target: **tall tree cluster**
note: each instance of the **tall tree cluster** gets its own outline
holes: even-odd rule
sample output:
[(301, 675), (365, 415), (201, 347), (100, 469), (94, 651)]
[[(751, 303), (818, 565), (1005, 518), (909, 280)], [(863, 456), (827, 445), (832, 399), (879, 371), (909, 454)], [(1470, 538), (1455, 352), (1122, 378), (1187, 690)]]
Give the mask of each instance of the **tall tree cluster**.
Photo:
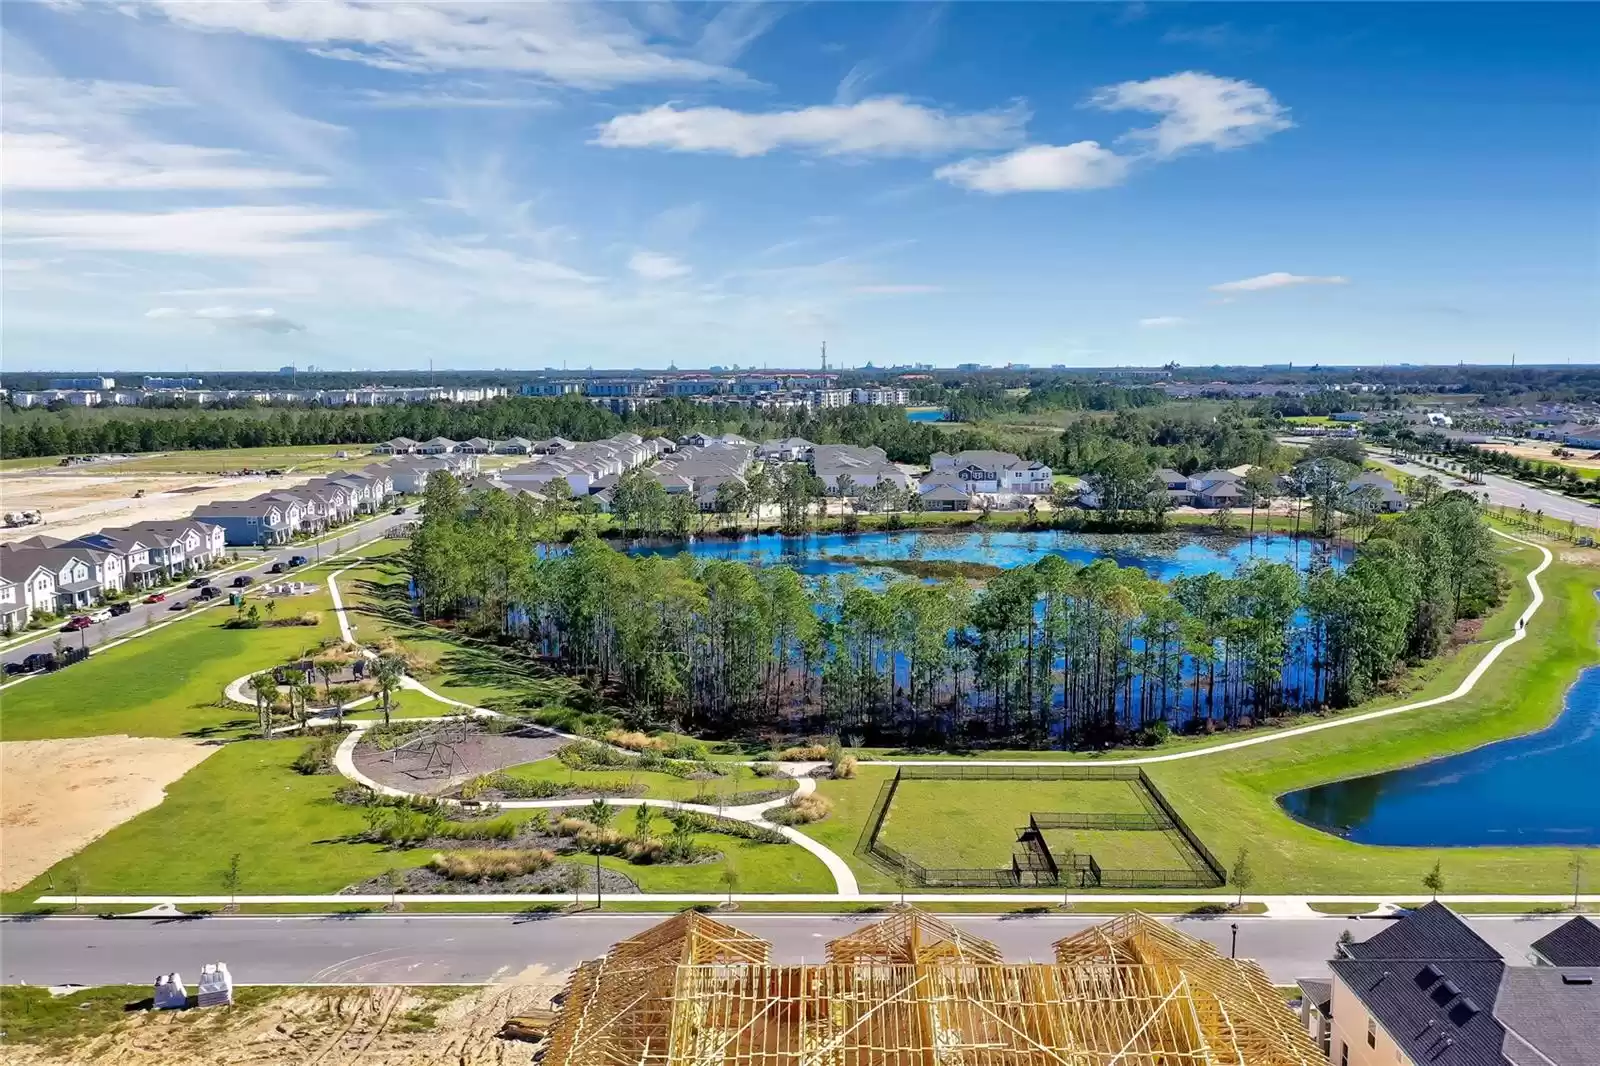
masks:
[(715, 735), (826, 728), (875, 740), (937, 742), (1000, 740), (1037, 745), (1093, 746), (1190, 729), (1224, 728), (1294, 710), (1347, 705), (1366, 699), (1403, 666), (1438, 653), (1458, 620), (1479, 615), (1499, 599), (1503, 586), (1492, 538), (1469, 495), (1451, 492), (1373, 530), (1345, 566), (1321, 555), (1304, 574), (1286, 563), (1254, 562), (1228, 577), (1212, 574), (1161, 581), (1103, 558), (1079, 567), (1056, 555), (1002, 573), (979, 588), (960, 581), (895, 580), (879, 588), (851, 577), (809, 584), (790, 568), (619, 552), (590, 534), (560, 545), (548, 506), (491, 490), (465, 497), (450, 475), (436, 475), (428, 485), (424, 520), (409, 551), (423, 614), (448, 618), (523, 644), (557, 668), (582, 677), (650, 720)]

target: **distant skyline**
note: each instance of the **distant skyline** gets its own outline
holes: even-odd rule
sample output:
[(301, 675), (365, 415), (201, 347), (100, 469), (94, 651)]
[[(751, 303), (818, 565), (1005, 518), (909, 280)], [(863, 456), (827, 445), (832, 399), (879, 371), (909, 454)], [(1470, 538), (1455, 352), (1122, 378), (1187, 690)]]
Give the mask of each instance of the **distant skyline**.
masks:
[(1600, 84), (1592, 63), (1600, 9), (1580, 4), (1053, 4), (599, 5), (136, 0), (110, 4), (9, 3), (0, 33), (2, 361), (8, 371), (231, 371), (314, 364), (325, 371), (451, 369), (815, 367), (825, 338), (832, 363), (1114, 366), (1496, 364), (1549, 365), (1600, 361)]

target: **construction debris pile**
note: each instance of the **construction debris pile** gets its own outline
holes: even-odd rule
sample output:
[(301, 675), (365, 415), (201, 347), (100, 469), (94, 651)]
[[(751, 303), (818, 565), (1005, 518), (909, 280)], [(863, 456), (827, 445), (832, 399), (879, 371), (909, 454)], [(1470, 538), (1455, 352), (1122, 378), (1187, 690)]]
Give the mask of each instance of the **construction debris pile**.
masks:
[(908, 907), (886, 920), (829, 943), (824, 964), (773, 965), (768, 942), (696, 912), (686, 912), (615, 946), (604, 959), (583, 964), (573, 975), (551, 1031), (542, 1066), (1197, 1066), (1312, 1066), (1326, 1061), (1255, 962), (1225, 958), (1209, 945), (1137, 913), (1122, 917), (1057, 942), (1055, 963), (1006, 963), (994, 945)]

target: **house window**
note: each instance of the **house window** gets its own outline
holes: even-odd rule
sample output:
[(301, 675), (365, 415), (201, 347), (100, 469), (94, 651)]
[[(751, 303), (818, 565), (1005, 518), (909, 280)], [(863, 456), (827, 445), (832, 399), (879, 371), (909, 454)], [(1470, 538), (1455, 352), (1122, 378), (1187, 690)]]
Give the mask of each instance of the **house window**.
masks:
[(1349, 1066), (1349, 1048), (1346, 1042), (1341, 1041), (1341, 1049), (1340, 1066)]
[(1367, 1041), (1369, 1048), (1375, 1048), (1376, 1044), (1376, 1029), (1375, 1020), (1369, 1016), (1367, 1028)]

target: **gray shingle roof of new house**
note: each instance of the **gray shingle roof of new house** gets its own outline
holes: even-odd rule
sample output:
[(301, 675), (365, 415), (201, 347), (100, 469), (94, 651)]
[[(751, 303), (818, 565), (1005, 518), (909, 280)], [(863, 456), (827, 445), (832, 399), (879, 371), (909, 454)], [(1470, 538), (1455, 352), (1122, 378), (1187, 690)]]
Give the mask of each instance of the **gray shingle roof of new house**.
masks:
[[(1531, 948), (1546, 964), (1560, 967), (1567, 966), (1600, 967), (1600, 925), (1583, 916), (1577, 916), (1532, 943)], [(1597, 1019), (1597, 1040), (1600, 1040), (1600, 1019)]]

